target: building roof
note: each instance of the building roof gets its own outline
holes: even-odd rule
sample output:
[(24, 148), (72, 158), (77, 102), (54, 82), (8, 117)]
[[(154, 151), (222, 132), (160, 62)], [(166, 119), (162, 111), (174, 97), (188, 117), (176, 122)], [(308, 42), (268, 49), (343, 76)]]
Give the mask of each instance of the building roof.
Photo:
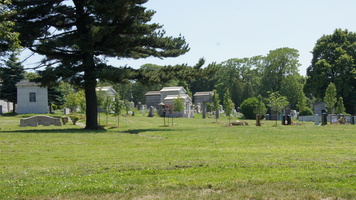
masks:
[(193, 95), (196, 96), (203, 96), (212, 95), (215, 93), (212, 91), (207, 91), (203, 92), (197, 92)]
[(40, 86), (40, 84), (39, 83), (31, 82), (30, 82), (26, 80), (23, 80), (19, 82), (15, 85), (18, 86)]
[(106, 92), (111, 91), (115, 93), (117, 92), (110, 86), (106, 86), (104, 87), (98, 87), (97, 86), (96, 91), (102, 91)]
[(144, 95), (147, 96), (153, 96), (160, 95), (160, 91), (149, 91)]
[(180, 98), (186, 99), (190, 99), (190, 100), (192, 99), (188, 96), (190, 95), (184, 94), (180, 94), (182, 95), (168, 95), (163, 99), (166, 100), (171, 100), (179, 98), (177, 97), (180, 96)]
[(183, 90), (185, 92), (187, 91), (183, 88), (185, 87), (179, 86), (177, 87), (165, 87), (160, 90), (160, 92), (176, 91), (180, 91)]

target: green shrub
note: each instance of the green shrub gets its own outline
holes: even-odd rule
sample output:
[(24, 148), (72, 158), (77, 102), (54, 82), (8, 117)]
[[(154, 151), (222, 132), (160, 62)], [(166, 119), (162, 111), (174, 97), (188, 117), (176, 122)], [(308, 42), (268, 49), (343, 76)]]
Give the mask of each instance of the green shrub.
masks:
[[(258, 99), (256, 97), (252, 97), (243, 101), (240, 107), (240, 110), (242, 114), (243, 114), (245, 119), (256, 119), (256, 115), (257, 113), (255, 111), (258, 105)], [(265, 112), (264, 110), (261, 114), (261, 119), (265, 116)], [(262, 103), (263, 105), (265, 104), (263, 103)]]
[(71, 115), (69, 116), (71, 120), (73, 123), (73, 125), (76, 125), (76, 123), (79, 119), (77, 116)]
[(299, 113), (299, 116), (304, 116), (313, 115), (314, 114), (312, 110), (310, 108), (306, 108), (306, 110), (303, 110), (305, 111)]
[(68, 117), (63, 117), (61, 118), (62, 120), (63, 125), (67, 125), (65, 124), (68, 123)]

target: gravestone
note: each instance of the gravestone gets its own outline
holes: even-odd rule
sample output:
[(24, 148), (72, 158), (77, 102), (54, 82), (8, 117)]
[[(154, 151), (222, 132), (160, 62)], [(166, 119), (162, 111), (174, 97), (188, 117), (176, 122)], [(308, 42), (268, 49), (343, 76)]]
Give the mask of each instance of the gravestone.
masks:
[(282, 125), (286, 125), (286, 116), (284, 114), (282, 117)]
[(270, 120), (270, 115), (268, 114), (266, 114), (266, 120)]
[(287, 115), (287, 125), (291, 125), (291, 116), (289, 115)]
[(215, 115), (216, 119), (220, 119), (220, 113), (218, 109), (215, 113)]
[(197, 113), (201, 113), (201, 105), (200, 102), (197, 106), (196, 104), (196, 111)]
[(219, 108), (220, 112), (220, 113), (224, 113), (223, 106), (221, 105), (219, 105), (220, 109)]
[(154, 107), (152, 106), (150, 106), (149, 111), (148, 117), (154, 117)]
[(351, 116), (351, 124), (354, 125), (356, 124), (356, 116)]
[(202, 118), (205, 119), (206, 119), (206, 107), (207, 107), (204, 103), (202, 106)]
[(69, 108), (65, 108), (64, 111), (64, 115), (69, 115), (70, 113), (70, 109)]
[(328, 114), (327, 113), (323, 113), (322, 116), (322, 124), (320, 125), (326, 125), (327, 123), (327, 116)]
[(319, 115), (317, 114), (315, 114), (315, 120), (314, 118), (315, 125), (319, 125)]
[(130, 108), (133, 109), (135, 108), (135, 103), (131, 101), (130, 104)]

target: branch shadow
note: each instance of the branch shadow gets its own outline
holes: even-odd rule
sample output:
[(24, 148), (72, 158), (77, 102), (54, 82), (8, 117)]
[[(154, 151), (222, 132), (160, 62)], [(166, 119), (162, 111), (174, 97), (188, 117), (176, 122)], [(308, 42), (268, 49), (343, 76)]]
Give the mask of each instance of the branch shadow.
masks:
[(182, 131), (182, 129), (177, 130), (179, 129), (130, 129), (132, 130), (120, 131), (118, 132), (121, 133), (125, 133), (134, 134), (138, 134), (148, 132), (165, 132), (178, 131)]
[(77, 134), (94, 133), (99, 133), (106, 132), (106, 130), (99, 129), (97, 130), (89, 130), (83, 129), (77, 128), (79, 129), (75, 129), (69, 128), (71, 129), (35, 129), (17, 130), (0, 130), (0, 133), (33, 133), (37, 134), (54, 133), (73, 134)]

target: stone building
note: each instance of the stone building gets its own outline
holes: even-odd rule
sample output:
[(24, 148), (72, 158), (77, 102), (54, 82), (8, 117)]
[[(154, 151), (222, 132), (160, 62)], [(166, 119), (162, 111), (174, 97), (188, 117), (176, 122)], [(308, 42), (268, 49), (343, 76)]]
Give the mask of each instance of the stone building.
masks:
[(98, 92), (105, 92), (109, 94), (109, 96), (110, 96), (114, 97), (116, 93), (116, 91), (110, 86), (107, 86), (103, 87), (97, 87), (96, 90)]
[(181, 116), (182, 117), (189, 118), (193, 118), (194, 115), (191, 108), (192, 106), (192, 100), (189, 96), (184, 88), (185, 87), (178, 86), (180, 87), (165, 87), (163, 88), (159, 91), (150, 91), (145, 94), (147, 107), (148, 107), (152, 106), (158, 108), (156, 109), (160, 109), (159, 105), (166, 104), (164, 105), (173, 104), (174, 100), (181, 97), (184, 103), (184, 110), (180, 113), (175, 111), (172, 115), (175, 117)]
[(152, 106), (156, 108), (158, 108), (158, 106), (161, 102), (161, 95), (160, 91), (148, 91), (145, 95), (147, 108), (148, 108)]
[(197, 92), (193, 95), (194, 99), (194, 104), (196, 105), (206, 103), (212, 103), (212, 97), (214, 93), (213, 91), (206, 91), (204, 92)]
[(16, 113), (21, 114), (33, 113), (36, 114), (44, 114), (49, 112), (48, 101), (48, 92), (47, 88), (43, 87), (40, 87), (40, 85), (36, 83), (27, 81), (21, 81), (16, 84), (17, 90), (17, 98)]
[(314, 103), (313, 105), (314, 111), (314, 115), (317, 114), (320, 116), (322, 115), (322, 113), (326, 112), (326, 103), (322, 102), (317, 102), (319, 103)]
[(8, 102), (3, 100), (0, 100), (0, 114), (11, 112), (13, 108), (13, 104), (12, 102)]

